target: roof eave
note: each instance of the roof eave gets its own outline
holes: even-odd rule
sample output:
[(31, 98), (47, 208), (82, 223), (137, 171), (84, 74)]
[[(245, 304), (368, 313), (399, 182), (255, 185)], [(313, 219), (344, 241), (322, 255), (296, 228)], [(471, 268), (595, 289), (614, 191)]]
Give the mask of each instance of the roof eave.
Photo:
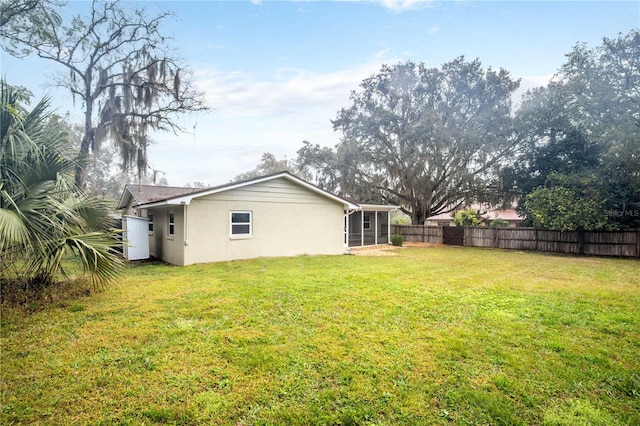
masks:
[(139, 209), (145, 209), (159, 207), (167, 206), (182, 205), (187, 205), (190, 203), (182, 201), (180, 201), (175, 199), (172, 199), (168, 200), (160, 200), (160, 201), (144, 203), (136, 205), (135, 207)]
[(400, 206), (392, 205), (367, 204), (363, 203), (364, 204), (359, 204), (357, 210), (370, 210), (385, 211), (389, 211), (396, 210), (400, 208)]
[(135, 200), (137, 201), (136, 197), (134, 195), (128, 186), (126, 186), (124, 191), (123, 192), (117, 205), (116, 210), (120, 210), (126, 208), (127, 206), (124, 202), (124, 201), (128, 192), (130, 198)]

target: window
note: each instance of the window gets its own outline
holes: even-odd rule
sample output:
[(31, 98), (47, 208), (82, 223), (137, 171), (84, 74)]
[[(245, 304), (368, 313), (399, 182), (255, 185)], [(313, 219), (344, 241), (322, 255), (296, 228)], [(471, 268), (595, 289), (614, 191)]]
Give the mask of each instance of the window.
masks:
[(147, 214), (148, 224), (148, 231), (151, 235), (153, 233), (154, 229), (154, 217), (153, 213), (149, 213)]
[(364, 214), (363, 225), (363, 229), (371, 229), (371, 214)]
[(173, 237), (175, 232), (175, 217), (174, 212), (169, 212), (168, 215), (168, 236)]
[(250, 237), (252, 234), (252, 212), (248, 211), (230, 211), (231, 233), (231, 237)]

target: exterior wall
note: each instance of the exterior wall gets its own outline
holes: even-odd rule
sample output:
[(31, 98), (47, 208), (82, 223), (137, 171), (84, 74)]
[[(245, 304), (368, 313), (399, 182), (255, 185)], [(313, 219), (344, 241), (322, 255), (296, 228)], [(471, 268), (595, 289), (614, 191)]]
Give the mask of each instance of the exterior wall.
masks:
[[(455, 226), (455, 224), (453, 220), (449, 220), (441, 219), (439, 220), (426, 220), (425, 222), (425, 226), (432, 226), (436, 227), (449, 226)], [(443, 224), (446, 223), (446, 225)]]
[(134, 207), (134, 202), (133, 198), (129, 196), (127, 199), (127, 203), (124, 208), (122, 212), (123, 217), (124, 216), (135, 216), (137, 215), (137, 211)]
[(130, 216), (138, 216), (139, 214), (138, 210), (134, 207), (133, 206), (134, 203), (133, 202), (129, 204), (124, 211), (124, 214)]
[(141, 209), (137, 211), (137, 212), (140, 217), (148, 218), (150, 213), (154, 214), (153, 223), (153, 231), (148, 231), (149, 239), (149, 252), (151, 256), (159, 257), (155, 255), (157, 243), (155, 236), (156, 232), (161, 232), (163, 231), (158, 229), (158, 226), (162, 227), (164, 224), (164, 222), (157, 222), (158, 220), (155, 215), (158, 214), (154, 211), (151, 212), (146, 209)]
[[(185, 206), (179, 205), (152, 209), (148, 210), (154, 214), (154, 232), (149, 235), (149, 249), (150, 255), (176, 265), (184, 265), (184, 210)], [(169, 212), (174, 212), (175, 224), (173, 237), (169, 236), (168, 224)]]
[[(344, 250), (344, 205), (315, 193), (284, 178), (279, 178), (195, 199), (187, 206), (176, 206), (173, 210), (176, 214), (176, 232), (172, 242), (163, 236), (154, 235), (157, 246), (154, 255), (170, 263), (181, 265), (262, 257), (328, 254), (342, 254)], [(252, 237), (238, 237), (230, 236), (230, 211), (252, 211)], [(170, 208), (154, 209), (156, 230), (163, 224), (166, 233), (167, 214)], [(179, 249), (185, 255), (181, 258), (178, 254)], [(183, 208), (187, 216), (181, 213)]]

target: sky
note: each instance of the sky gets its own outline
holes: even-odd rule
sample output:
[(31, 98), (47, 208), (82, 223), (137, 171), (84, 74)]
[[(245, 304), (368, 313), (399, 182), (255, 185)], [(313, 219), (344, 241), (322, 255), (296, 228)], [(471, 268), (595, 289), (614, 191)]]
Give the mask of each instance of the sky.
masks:
[[(601, 44), (603, 37), (612, 38), (640, 27), (640, 1), (425, 1), (403, 0), (341, 1), (173, 1), (125, 2), (132, 6), (144, 6), (150, 14), (171, 10), (175, 16), (165, 22), (162, 31), (173, 38), (171, 44), (193, 73), (192, 81), (205, 95), (211, 111), (184, 115), (177, 121), (188, 131), (182, 134), (156, 133), (147, 157), (153, 169), (162, 171), (170, 185), (181, 186), (198, 182), (213, 186), (226, 183), (235, 176), (256, 167), (263, 153), (270, 152), (278, 158), (295, 159), (303, 141), (333, 147), (340, 142), (340, 134), (333, 131), (331, 123), (341, 108), (350, 106), (350, 93), (358, 88), (361, 81), (377, 73), (383, 64), (391, 65), (409, 60), (435, 68), (462, 55), (468, 60), (479, 59), (485, 68), (504, 69), (522, 82), (515, 101), (528, 89), (545, 84), (564, 62), (566, 56), (579, 41), (593, 47)], [(79, 117), (78, 108), (70, 103), (69, 94), (49, 85), (56, 66), (36, 58), (19, 60), (1, 52), (0, 73), (9, 83), (28, 87), (38, 99), (46, 93), (52, 97), (58, 113)], [(70, 1), (67, 13), (80, 13), (88, 9), (90, 2)]]

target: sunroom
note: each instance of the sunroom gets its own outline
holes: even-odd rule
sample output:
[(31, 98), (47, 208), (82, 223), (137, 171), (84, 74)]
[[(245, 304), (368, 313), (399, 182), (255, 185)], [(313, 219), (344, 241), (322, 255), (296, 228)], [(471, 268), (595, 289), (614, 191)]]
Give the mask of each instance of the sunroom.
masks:
[(347, 211), (345, 221), (345, 233), (347, 240), (348, 247), (357, 247), (387, 244), (390, 242), (391, 225), (391, 211), (396, 210), (398, 206), (364, 204), (359, 204), (359, 209)]

